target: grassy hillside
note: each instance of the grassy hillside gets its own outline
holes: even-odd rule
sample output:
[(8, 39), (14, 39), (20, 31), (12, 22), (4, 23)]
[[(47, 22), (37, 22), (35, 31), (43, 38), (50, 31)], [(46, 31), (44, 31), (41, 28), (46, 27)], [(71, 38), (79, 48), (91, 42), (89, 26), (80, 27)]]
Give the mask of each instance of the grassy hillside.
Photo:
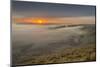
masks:
[(65, 49), (60, 52), (52, 54), (45, 55), (39, 56), (27, 56), (29, 57), (25, 56), (24, 55), (21, 59), (23, 60), (20, 60), (16, 63), (18, 63), (18, 65), (33, 64), (42, 64), (55, 63), (59, 63), (70, 62), (74, 62), (89, 61), (95, 61), (96, 59), (96, 55), (95, 46), (93, 45), (90, 46), (77, 48), (71, 48)]

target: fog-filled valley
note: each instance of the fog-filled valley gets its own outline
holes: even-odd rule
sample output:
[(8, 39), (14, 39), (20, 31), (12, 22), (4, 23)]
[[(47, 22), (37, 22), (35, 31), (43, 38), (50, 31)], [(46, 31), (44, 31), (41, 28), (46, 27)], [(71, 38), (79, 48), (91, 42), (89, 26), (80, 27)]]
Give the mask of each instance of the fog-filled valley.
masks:
[(13, 64), (19, 65), (34, 64), (40, 64), (57, 63), (69, 62), (78, 61), (94, 61), (96, 56), (95, 55), (95, 24), (86, 24), (68, 25), (32, 25), (16, 24), (12, 24), (12, 46), (13, 52), (12, 50), (13, 60)]

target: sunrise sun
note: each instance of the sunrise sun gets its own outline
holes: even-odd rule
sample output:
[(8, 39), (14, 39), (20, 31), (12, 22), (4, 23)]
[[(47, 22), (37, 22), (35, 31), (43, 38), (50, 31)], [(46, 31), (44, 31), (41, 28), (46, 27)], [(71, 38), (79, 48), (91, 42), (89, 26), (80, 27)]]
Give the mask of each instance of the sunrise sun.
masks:
[(45, 22), (44, 21), (39, 19), (38, 21), (37, 19), (37, 23), (41, 24)]
[(33, 22), (37, 24), (45, 24), (47, 21), (44, 19), (34, 19)]

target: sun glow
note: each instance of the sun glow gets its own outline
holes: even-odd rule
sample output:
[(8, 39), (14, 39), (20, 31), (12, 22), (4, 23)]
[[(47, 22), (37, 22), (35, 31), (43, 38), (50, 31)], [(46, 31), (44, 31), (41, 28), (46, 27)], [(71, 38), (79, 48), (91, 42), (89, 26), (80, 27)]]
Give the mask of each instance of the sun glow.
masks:
[(37, 20), (37, 23), (41, 24), (44, 23), (42, 20)]
[(33, 24), (42, 24), (40, 25), (44, 24), (48, 24), (49, 20), (48, 22), (48, 19), (44, 18), (18, 18), (13, 20), (15, 20), (15, 22), (20, 23)]
[(38, 24), (44, 24), (48, 21), (47, 20), (43, 19), (35, 19), (34, 18), (33, 23)]

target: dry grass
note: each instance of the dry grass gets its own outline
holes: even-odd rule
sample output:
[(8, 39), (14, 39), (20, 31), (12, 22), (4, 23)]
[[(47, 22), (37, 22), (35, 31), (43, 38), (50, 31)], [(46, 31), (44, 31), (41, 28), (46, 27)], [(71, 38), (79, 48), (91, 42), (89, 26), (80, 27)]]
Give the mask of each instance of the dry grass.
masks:
[(22, 56), (24, 57), (20, 58), (24, 60), (20, 60), (19, 62), (16, 62), (20, 65), (21, 63), (21, 65), (28, 64), (42, 64), (57, 63), (71, 62), (75, 62), (88, 61), (95, 61), (96, 59), (96, 51), (95, 47), (96, 49), (95, 45), (90, 45), (86, 47), (76, 48), (71, 48), (65, 49), (60, 52), (55, 53), (48, 55), (36, 56), (38, 57), (34, 56), (26, 57)]

